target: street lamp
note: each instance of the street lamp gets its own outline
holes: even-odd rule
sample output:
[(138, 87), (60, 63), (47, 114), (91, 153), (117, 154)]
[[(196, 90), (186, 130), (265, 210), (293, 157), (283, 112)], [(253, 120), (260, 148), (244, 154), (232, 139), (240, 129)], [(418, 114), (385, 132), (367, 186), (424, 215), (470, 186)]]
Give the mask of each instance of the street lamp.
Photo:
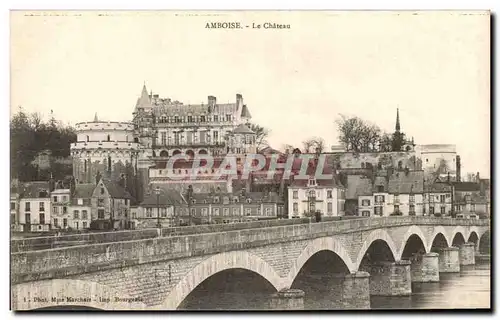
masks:
[(160, 209), (159, 200), (160, 192), (161, 192), (159, 187), (157, 186), (155, 189), (154, 193), (156, 194), (157, 198), (157, 227), (160, 228), (161, 228), (160, 217)]

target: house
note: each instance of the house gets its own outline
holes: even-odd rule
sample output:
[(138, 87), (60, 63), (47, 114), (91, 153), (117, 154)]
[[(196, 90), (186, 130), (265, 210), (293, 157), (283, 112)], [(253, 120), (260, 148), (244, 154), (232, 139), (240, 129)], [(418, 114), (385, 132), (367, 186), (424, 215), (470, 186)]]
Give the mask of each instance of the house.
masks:
[(335, 178), (331, 179), (316, 179), (314, 175), (310, 175), (308, 180), (300, 179), (291, 179), (291, 183), (288, 187), (288, 218), (299, 218), (306, 217), (318, 212), (325, 216), (343, 216), (345, 213), (345, 188)]
[(221, 224), (242, 222), (271, 219), (276, 219), (283, 215), (284, 207), (283, 201), (276, 192), (248, 192), (243, 187), (239, 192), (231, 193), (216, 192), (200, 194), (194, 193), (189, 200), (188, 211), (190, 215), (180, 217), (180, 222), (192, 220), (194, 224)]
[(169, 227), (175, 225), (174, 218), (176, 212), (178, 216), (182, 205), (186, 205), (187, 203), (180, 191), (164, 187), (153, 188), (153, 192), (148, 195), (146, 195), (144, 201), (140, 203), (135, 211), (135, 217), (132, 213), (132, 228), (150, 228), (157, 227), (159, 222), (162, 227)]
[(423, 203), (423, 215), (450, 215), (452, 210), (452, 188), (451, 184), (446, 183), (442, 182), (435, 182), (424, 186)]
[(490, 206), (489, 183), (487, 185), (479, 183), (473, 182), (456, 182), (452, 183), (454, 191), (454, 197), (455, 213), (480, 213), (488, 215), (490, 214)]
[(90, 228), (91, 220), (91, 201), (93, 193), (96, 187), (95, 184), (89, 183), (79, 184), (75, 185), (75, 189), (71, 199), (71, 204), (69, 208), (71, 215), (71, 219), (69, 225), (74, 229), (79, 230), (86, 229)]
[(348, 175), (347, 178), (346, 203), (346, 215), (356, 215), (368, 217), (374, 215), (374, 210), (373, 191), (372, 180), (368, 177), (364, 175)]
[(21, 227), (19, 223), (19, 214), (20, 202), (18, 188), (16, 187), (11, 187), (10, 190), (10, 225), (11, 231), (22, 231)]
[(361, 175), (348, 176), (348, 193), (347, 198), (351, 207), (355, 207), (357, 198), (357, 206), (356, 211), (358, 216), (388, 216), (392, 214), (403, 215), (423, 215), (423, 179), (424, 175), (423, 171), (411, 171), (406, 169), (403, 171), (379, 171), (378, 175), (373, 177), (369, 177)]
[(91, 205), (91, 211), (92, 229), (127, 229), (130, 227), (129, 222), (130, 218), (129, 214), (131, 195), (122, 186), (115, 182), (105, 179), (101, 179), (95, 188), (92, 194)]
[(51, 224), (53, 229), (67, 229), (71, 227), (69, 222), (71, 219), (71, 214), (69, 208), (71, 204), (71, 189), (54, 189), (51, 193), (51, 199), (52, 213), (51, 217), (52, 221)]
[(50, 231), (51, 217), (51, 211), (50, 186), (49, 182), (43, 181), (39, 181), (35, 182), (21, 183), (19, 191), (19, 220), (20, 230), (27, 232), (45, 232)]

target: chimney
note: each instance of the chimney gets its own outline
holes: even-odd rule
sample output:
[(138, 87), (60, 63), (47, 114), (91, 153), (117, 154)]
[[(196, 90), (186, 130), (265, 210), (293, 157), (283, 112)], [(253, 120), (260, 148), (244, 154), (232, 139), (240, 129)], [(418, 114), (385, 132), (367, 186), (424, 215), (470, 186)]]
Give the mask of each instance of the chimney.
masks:
[(461, 160), (459, 155), (457, 155), (456, 158), (456, 181), (459, 182), (461, 181)]
[(209, 107), (214, 107), (216, 103), (216, 97), (214, 96), (208, 96), (208, 103)]
[(242, 95), (238, 93), (237, 95), (236, 93), (236, 100), (237, 110), (240, 110), (243, 106), (243, 99)]
[(478, 184), (480, 181), (480, 176), (479, 172), (477, 172), (476, 181)]

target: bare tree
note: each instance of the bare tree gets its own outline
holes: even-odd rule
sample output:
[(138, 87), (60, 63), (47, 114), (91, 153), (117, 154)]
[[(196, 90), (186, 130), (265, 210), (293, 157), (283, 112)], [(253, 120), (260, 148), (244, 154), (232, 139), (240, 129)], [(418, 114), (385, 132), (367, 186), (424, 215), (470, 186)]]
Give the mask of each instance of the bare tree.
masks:
[(266, 140), (270, 133), (270, 130), (266, 128), (259, 126), (260, 125), (250, 123), (250, 128), (255, 134), (256, 147), (259, 149), (264, 145), (268, 145), (267, 140)]
[(320, 137), (312, 137), (303, 141), (304, 152), (307, 153), (311, 153), (315, 152), (322, 153), (325, 149), (325, 144), (324, 140)]
[(348, 117), (344, 115), (340, 115), (340, 118), (336, 120), (337, 128), (339, 135), (339, 142), (344, 146), (347, 151), (362, 152), (370, 152), (377, 151), (379, 146), (382, 135), (380, 129), (377, 125), (369, 123), (358, 117)]

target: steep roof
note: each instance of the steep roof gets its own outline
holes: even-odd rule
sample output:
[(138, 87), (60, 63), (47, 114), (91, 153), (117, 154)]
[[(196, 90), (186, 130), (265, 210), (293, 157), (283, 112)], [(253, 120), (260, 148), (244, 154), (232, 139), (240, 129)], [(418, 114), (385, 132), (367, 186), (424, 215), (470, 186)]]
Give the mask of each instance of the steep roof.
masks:
[(242, 118), (246, 118), (251, 119), (252, 117), (249, 111), (249, 110), (246, 105), (243, 105), (241, 115)]
[(392, 174), (389, 178), (388, 189), (389, 193), (409, 194), (412, 193), (423, 193), (423, 185), (424, 171), (410, 171), (408, 172), (397, 172)]
[(238, 125), (233, 131), (233, 133), (246, 134), (255, 134), (247, 125), (242, 123), (243, 124)]
[(437, 182), (439, 183), (427, 184), (424, 187), (424, 191), (427, 192), (431, 192), (436, 193), (443, 192), (443, 193), (447, 192), (451, 192), (452, 186), (446, 183)]
[(108, 192), (112, 198), (119, 199), (131, 199), (131, 196), (128, 191), (125, 190), (125, 189), (115, 182), (109, 180), (103, 179), (102, 178), (102, 182), (108, 191)]
[(151, 107), (151, 100), (147, 91), (146, 86), (144, 83), (142, 90), (141, 95), (138, 99), (136, 104), (136, 108), (141, 107)]
[(347, 184), (346, 199), (357, 199), (359, 196), (370, 195), (372, 194), (372, 184), (370, 179), (361, 175), (347, 175)]
[(454, 182), (453, 184), (455, 188), (455, 191), (466, 191), (471, 192), (476, 191), (480, 191), (480, 185), (479, 183), (471, 182)]
[(184, 198), (179, 191), (175, 190), (168, 189), (160, 186), (160, 193), (158, 197), (154, 191), (151, 194), (146, 196), (144, 200), (140, 205), (143, 206), (155, 206), (159, 203), (161, 205), (175, 205), (187, 203)]
[[(50, 183), (46, 181), (36, 181), (32, 182), (29, 182), (21, 183), (19, 188), (20, 198), (50, 198)], [(45, 194), (40, 194), (40, 192), (44, 192), (45, 190)]]
[(96, 185), (92, 183), (87, 183), (83, 184), (76, 184), (75, 187), (75, 191), (74, 198), (81, 198), (86, 199), (91, 198)]

